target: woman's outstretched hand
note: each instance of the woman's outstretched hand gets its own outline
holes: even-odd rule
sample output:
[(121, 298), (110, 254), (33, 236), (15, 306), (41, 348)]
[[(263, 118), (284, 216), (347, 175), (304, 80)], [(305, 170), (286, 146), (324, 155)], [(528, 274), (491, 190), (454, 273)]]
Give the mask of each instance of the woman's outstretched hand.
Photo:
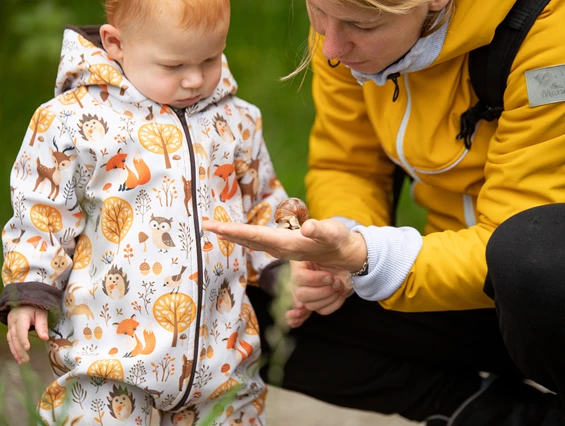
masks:
[(352, 232), (341, 222), (330, 219), (320, 221), (312, 219), (305, 221), (300, 229), (291, 231), (287, 229), (273, 228), (262, 226), (223, 222), (211, 220), (202, 221), (202, 229), (215, 233), (221, 238), (253, 250), (264, 251), (277, 258), (284, 259), (315, 262), (342, 270), (354, 271), (360, 269), (367, 256), (367, 250), (363, 237), (358, 233)]

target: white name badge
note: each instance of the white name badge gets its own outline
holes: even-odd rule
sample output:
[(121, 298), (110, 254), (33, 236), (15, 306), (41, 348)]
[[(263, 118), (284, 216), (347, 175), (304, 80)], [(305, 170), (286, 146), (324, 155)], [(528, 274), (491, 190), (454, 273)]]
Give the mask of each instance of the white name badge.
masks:
[(550, 67), (531, 70), (525, 72), (528, 95), (530, 106), (532, 107), (565, 101), (565, 64)]

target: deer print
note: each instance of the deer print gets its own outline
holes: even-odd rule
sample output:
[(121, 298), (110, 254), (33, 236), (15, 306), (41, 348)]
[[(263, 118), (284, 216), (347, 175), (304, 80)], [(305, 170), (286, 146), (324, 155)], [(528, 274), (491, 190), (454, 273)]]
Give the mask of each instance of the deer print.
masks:
[(256, 200), (259, 189), (260, 184), (259, 173), (259, 159), (257, 158), (251, 162), (250, 167), (247, 172), (245, 180), (251, 179), (249, 182), (239, 184), (241, 191), (244, 203), (245, 208), (248, 209), (253, 205)]
[(43, 186), (46, 180), (50, 181), (51, 189), (48, 198), (54, 201), (59, 193), (59, 188), (61, 181), (61, 171), (69, 167), (72, 161), (77, 158), (77, 154), (67, 155), (66, 152), (75, 148), (73, 147), (66, 148), (60, 152), (54, 137), (53, 144), (56, 149), (55, 152), (51, 147), (49, 147), (54, 165), (53, 167), (48, 167), (40, 162), (39, 156), (37, 159), (37, 174), (38, 176), (35, 187), (33, 190), (35, 192), (40, 184), (43, 184), (40, 193), (43, 189)]
[(185, 178), (185, 176), (182, 176), (184, 189), (184, 203), (187, 213), (188, 217), (192, 216), (189, 210), (189, 204), (192, 198), (192, 181)]
[(188, 359), (183, 353), (183, 359), (182, 372), (180, 377), (179, 378), (179, 392), (182, 390), (184, 383), (189, 381), (188, 380), (190, 379), (193, 365), (193, 361)]
[(58, 338), (51, 336), (48, 341), (47, 344), (49, 355), (49, 362), (54, 373), (58, 376), (62, 376), (72, 369), (64, 363), (61, 353), (63, 350), (67, 350), (80, 343), (78, 339), (72, 341), (70, 340), (75, 331), (72, 331), (66, 338), (56, 329), (51, 330), (60, 337)]

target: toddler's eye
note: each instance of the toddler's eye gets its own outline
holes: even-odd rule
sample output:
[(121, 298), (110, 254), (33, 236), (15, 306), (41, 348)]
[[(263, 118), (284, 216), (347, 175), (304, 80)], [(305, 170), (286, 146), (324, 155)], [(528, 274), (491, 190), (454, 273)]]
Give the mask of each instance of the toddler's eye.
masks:
[(354, 25), (354, 29), (357, 31), (364, 32), (369, 32), (375, 29), (377, 27), (360, 27), (356, 25)]
[(179, 64), (175, 65), (162, 65), (162, 67), (168, 70), (174, 70), (179, 69), (182, 65), (183, 64)]

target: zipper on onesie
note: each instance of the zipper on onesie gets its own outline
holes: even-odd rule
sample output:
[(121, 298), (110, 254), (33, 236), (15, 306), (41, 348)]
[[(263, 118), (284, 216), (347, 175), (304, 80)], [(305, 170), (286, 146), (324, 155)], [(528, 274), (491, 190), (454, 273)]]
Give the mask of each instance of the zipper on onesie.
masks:
[[(197, 249), (198, 275), (198, 298), (195, 336), (194, 347), (193, 362), (191, 374), (189, 382), (180, 401), (171, 411), (176, 411), (180, 409), (185, 405), (192, 388), (193, 383), (197, 366), (199, 342), (199, 336), (201, 317), (201, 305), (203, 286), (202, 255), (200, 229), (198, 221), (198, 216), (197, 194), (194, 193), (196, 185), (192, 185), (192, 201), (195, 236)], [(190, 154), (191, 172), (192, 183), (197, 181), (196, 170), (195, 154), (193, 149), (192, 142), (185, 115), (186, 109), (179, 110), (172, 108), (182, 125)]]

